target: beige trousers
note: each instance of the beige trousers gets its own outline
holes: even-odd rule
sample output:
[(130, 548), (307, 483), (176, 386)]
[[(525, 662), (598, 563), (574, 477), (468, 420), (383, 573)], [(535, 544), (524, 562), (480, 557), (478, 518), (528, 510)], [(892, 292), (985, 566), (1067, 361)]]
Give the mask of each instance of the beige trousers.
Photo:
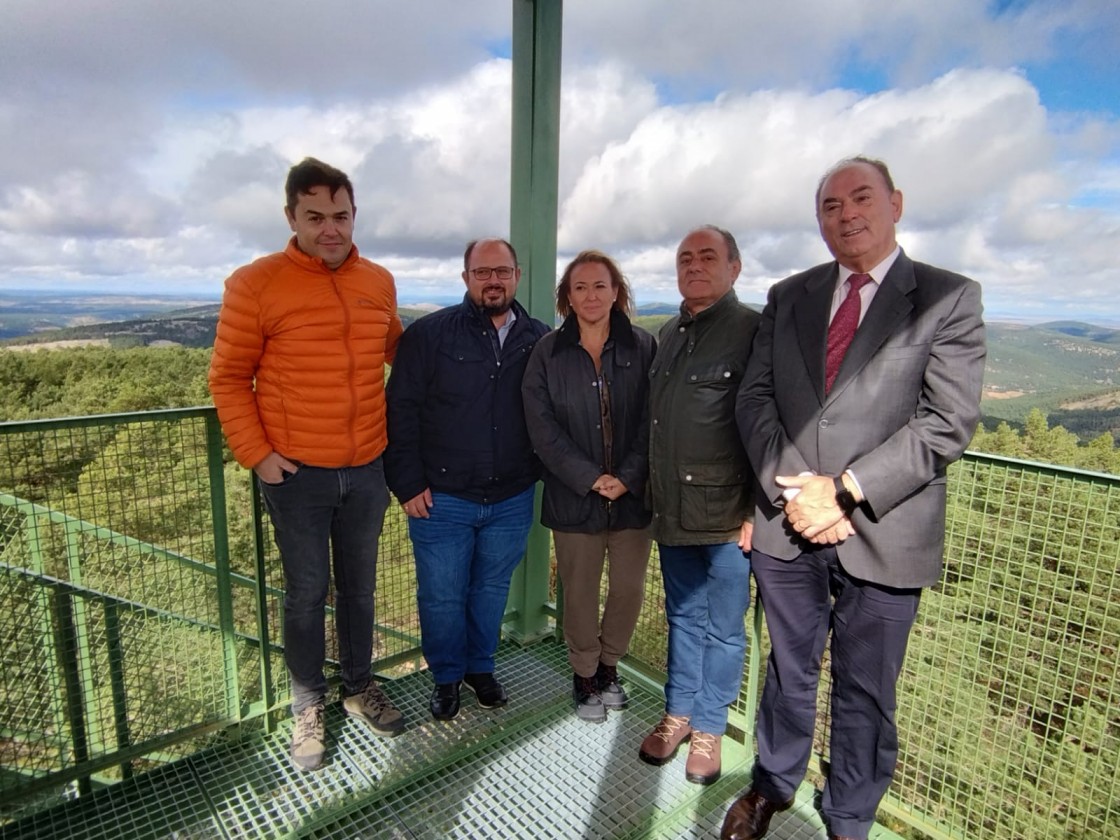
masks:
[[(626, 654), (643, 602), (646, 570), (651, 548), (651, 539), (647, 529), (626, 529), (593, 534), (553, 532), (558, 573), (563, 587), (563, 625), (571, 666), (576, 673), (585, 677), (594, 676), (600, 662), (613, 666)], [(599, 605), (604, 558), (608, 560), (608, 592), (600, 623)]]

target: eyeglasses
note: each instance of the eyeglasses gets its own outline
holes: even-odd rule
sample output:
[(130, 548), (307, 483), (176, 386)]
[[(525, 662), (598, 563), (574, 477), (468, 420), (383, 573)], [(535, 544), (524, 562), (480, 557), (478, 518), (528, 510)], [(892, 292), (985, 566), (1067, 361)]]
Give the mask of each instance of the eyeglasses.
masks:
[(490, 279), (492, 273), (502, 280), (508, 280), (514, 275), (514, 268), (507, 266), (500, 267), (482, 267), (471, 269), (471, 273), (477, 280), (484, 281)]

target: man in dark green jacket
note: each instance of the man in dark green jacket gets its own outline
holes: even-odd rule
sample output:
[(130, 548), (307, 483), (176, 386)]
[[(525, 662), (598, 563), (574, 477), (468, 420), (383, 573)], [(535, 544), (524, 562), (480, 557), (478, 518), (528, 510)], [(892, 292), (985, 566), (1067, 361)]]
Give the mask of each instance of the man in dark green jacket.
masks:
[(696, 784), (709, 784), (720, 777), (721, 745), (730, 705), (738, 695), (745, 651), (744, 615), (749, 603), (749, 556), (753, 509), (751, 472), (734, 418), (735, 400), (761, 316), (739, 302), (732, 288), (742, 266), (735, 238), (723, 229), (706, 226), (688, 233), (677, 250), (678, 283), (682, 298), (681, 313), (662, 328), (650, 376), (650, 468), (648, 488), (653, 515), (652, 536), (658, 542), (669, 628), (669, 650), (665, 716), (640, 746), (640, 759), (659, 766), (671, 760), (682, 740), (691, 739), (685, 777)]

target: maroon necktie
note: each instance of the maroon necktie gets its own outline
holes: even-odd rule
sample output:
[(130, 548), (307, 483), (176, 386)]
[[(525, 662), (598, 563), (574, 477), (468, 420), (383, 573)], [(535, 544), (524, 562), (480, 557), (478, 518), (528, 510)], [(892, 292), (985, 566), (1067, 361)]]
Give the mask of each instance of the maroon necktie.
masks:
[(825, 393), (829, 393), (840, 368), (841, 363), (858, 327), (861, 309), (860, 289), (873, 279), (867, 274), (852, 274), (849, 278), (849, 290), (834, 316), (829, 328), (827, 341)]

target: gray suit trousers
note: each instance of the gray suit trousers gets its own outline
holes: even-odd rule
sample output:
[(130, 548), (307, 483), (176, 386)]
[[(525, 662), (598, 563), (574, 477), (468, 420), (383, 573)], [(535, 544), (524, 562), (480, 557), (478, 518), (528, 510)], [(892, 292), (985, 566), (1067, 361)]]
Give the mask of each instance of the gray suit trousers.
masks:
[(895, 689), (922, 589), (897, 589), (854, 579), (841, 567), (834, 547), (819, 547), (786, 561), (755, 550), (751, 562), (772, 645), (757, 727), (758, 757), (753, 777), (755, 789), (776, 803), (790, 800), (805, 773), (812, 749), (821, 658), (831, 631), (831, 727), (829, 769), (821, 809), (833, 834), (866, 838), (880, 800), (890, 784), (898, 756)]

